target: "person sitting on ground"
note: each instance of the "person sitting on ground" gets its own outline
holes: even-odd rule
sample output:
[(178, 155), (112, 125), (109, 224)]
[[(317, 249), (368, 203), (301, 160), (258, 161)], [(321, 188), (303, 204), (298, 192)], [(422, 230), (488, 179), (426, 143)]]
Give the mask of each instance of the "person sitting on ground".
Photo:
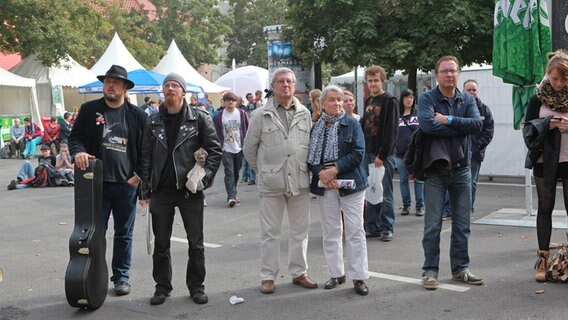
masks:
[[(35, 179), (35, 172), (30, 161), (26, 160), (22, 165), (17, 175), (16, 180), (12, 180), (6, 189), (10, 190), (27, 188), (31, 186), (31, 182)], [(41, 151), (42, 155), (38, 159), (38, 166), (42, 164), (49, 164), (55, 167), (56, 163), (56, 157), (52, 155), (49, 147), (42, 144)]]
[(24, 158), (28, 159), (35, 156), (37, 144), (40, 144), (42, 140), (42, 134), (41, 129), (38, 124), (34, 122), (29, 118), (24, 118), (25, 126), (25, 135), (26, 145), (23, 154)]
[(50, 122), (45, 126), (42, 141), (43, 144), (51, 148), (51, 153), (55, 155), (58, 153), (60, 142), (60, 126), (57, 122), (57, 117), (51, 117)]
[(61, 143), (60, 148), (60, 153), (56, 157), (56, 162), (55, 166), (68, 181), (72, 183), (74, 182), (74, 164), (70, 155), (67, 143)]

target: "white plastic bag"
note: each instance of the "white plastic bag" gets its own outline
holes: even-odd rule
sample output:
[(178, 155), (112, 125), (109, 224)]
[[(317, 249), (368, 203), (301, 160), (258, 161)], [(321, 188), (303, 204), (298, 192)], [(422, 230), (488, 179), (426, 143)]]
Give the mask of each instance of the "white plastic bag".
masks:
[(365, 197), (366, 201), (374, 205), (383, 202), (383, 189), (382, 182), (385, 172), (385, 167), (383, 166), (377, 168), (373, 162), (369, 166), (368, 187), (366, 190)]

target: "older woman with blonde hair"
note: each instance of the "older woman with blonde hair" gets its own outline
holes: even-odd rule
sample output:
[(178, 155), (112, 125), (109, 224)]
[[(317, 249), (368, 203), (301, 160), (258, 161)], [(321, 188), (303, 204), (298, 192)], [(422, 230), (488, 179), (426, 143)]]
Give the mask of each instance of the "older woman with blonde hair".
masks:
[(563, 51), (557, 51), (550, 54), (546, 72), (547, 78), (538, 86), (536, 95), (532, 97), (528, 105), (523, 133), (528, 150), (525, 168), (532, 168), (538, 197), (537, 226), (537, 236), (539, 249), (537, 261), (535, 265), (537, 281), (542, 282), (547, 280), (549, 248), (552, 230), (552, 214), (555, 203), (557, 181), (561, 179), (563, 188), (563, 196), (565, 207), (568, 211), (568, 54)]
[[(355, 292), (360, 295), (367, 295), (369, 290), (364, 281), (369, 278), (367, 251), (363, 219), (364, 196), (367, 182), (363, 161), (365, 150), (365, 143), (363, 133), (359, 122), (353, 118), (346, 115), (343, 109), (344, 95), (342, 89), (336, 86), (327, 86), (323, 91), (320, 100), (322, 104), (322, 114), (314, 125), (311, 135), (308, 162), (310, 169), (313, 174), (310, 189), (312, 193), (318, 196), (323, 228), (323, 246), (330, 277), (325, 284), (325, 289), (332, 289), (345, 282), (346, 277), (353, 281)], [(344, 266), (342, 238), (345, 234), (347, 271)]]

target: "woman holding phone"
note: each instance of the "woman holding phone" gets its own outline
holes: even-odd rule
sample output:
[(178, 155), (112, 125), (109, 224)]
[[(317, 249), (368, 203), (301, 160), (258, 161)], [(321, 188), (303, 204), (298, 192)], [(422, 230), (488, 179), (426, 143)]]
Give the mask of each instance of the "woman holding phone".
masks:
[(536, 272), (536, 281), (543, 282), (547, 280), (546, 274), (552, 228), (552, 214), (555, 203), (557, 180), (562, 181), (565, 208), (568, 208), (568, 54), (560, 50), (549, 54), (549, 60), (546, 72), (547, 78), (538, 86), (536, 95), (531, 98), (527, 110), (523, 132), (528, 151), (526, 162), (526, 168), (532, 168), (538, 196), (537, 227), (537, 236), (539, 249), (537, 261), (535, 266)]

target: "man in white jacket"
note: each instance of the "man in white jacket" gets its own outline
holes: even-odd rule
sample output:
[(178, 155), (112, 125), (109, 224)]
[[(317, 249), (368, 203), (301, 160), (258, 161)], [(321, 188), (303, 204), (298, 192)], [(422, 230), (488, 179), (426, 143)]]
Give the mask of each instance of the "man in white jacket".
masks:
[(259, 209), (261, 232), (261, 292), (267, 294), (275, 292), (274, 282), (279, 271), (280, 239), (282, 222), (285, 210), (287, 211), (290, 230), (288, 269), (293, 279), (293, 283), (309, 289), (317, 288), (317, 284), (307, 276), (307, 253), (309, 222), (309, 179), (307, 161), (311, 123), (310, 112), (294, 96), (296, 80), (293, 71), (287, 68), (278, 68), (272, 78), (273, 97), (267, 101), (266, 105), (254, 112), (244, 143), (244, 154), (251, 167), (257, 172), (257, 183), (260, 196)]

